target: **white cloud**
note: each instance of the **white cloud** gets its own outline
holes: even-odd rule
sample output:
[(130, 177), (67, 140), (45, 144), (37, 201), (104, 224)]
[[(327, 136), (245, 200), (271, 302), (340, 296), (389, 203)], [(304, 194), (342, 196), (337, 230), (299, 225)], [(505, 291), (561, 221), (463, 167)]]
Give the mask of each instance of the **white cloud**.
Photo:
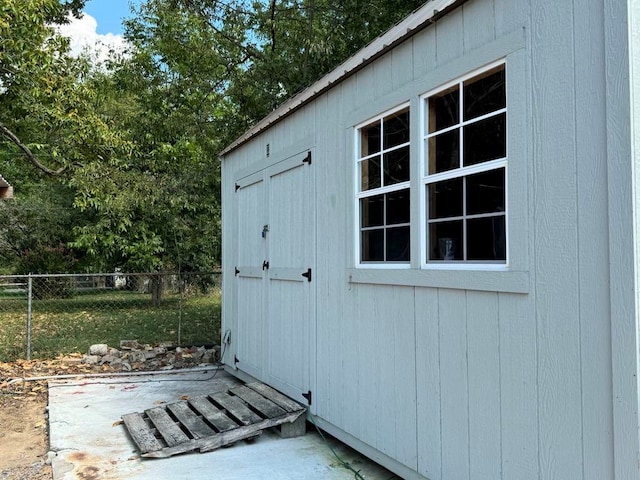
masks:
[(122, 35), (118, 35), (110, 33), (104, 34), (97, 33), (97, 23), (96, 19), (85, 13), (80, 19), (71, 16), (70, 23), (57, 27), (60, 34), (70, 38), (71, 42), (71, 53), (76, 56), (82, 53), (89, 53), (94, 62), (98, 64), (103, 62), (108, 58), (110, 50), (119, 53), (123, 53), (127, 46), (127, 43)]

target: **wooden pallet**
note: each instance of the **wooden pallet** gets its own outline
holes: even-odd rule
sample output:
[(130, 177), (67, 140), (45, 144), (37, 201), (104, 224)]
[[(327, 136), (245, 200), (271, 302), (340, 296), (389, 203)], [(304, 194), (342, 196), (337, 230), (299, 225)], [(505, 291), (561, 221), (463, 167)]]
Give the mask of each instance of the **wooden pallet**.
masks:
[(304, 434), (304, 418), (300, 418), (307, 409), (268, 386), (259, 382), (255, 382), (232, 388), (225, 392), (218, 392), (148, 409), (143, 413), (126, 414), (122, 418), (130, 435), (138, 447), (143, 457), (162, 458), (193, 451), (206, 452), (243, 440), (255, 438), (268, 428), (303, 422), (302, 430), (297, 429), (298, 434)]

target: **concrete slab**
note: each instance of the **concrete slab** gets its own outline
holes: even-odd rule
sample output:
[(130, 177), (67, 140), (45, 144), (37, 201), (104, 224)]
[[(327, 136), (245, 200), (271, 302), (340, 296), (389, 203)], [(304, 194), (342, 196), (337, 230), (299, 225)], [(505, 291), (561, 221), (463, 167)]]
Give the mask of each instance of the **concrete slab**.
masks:
[(331, 449), (314, 430), (301, 437), (286, 439), (268, 431), (252, 443), (241, 442), (230, 447), (203, 454), (193, 453), (162, 459), (141, 459), (120, 418), (124, 414), (144, 410), (160, 403), (180, 400), (184, 396), (194, 396), (226, 389), (239, 382), (224, 371), (182, 371), (178, 373), (100, 378), (91, 378), (73, 381), (51, 381), (49, 387), (50, 449), (57, 454), (52, 458), (53, 480), (106, 480), (125, 479), (130, 480), (185, 479), (247, 480), (256, 479), (285, 480), (331, 480), (354, 479), (354, 473), (344, 468), (331, 452), (332, 448), (367, 480), (385, 480), (398, 477), (332, 438), (327, 436)]

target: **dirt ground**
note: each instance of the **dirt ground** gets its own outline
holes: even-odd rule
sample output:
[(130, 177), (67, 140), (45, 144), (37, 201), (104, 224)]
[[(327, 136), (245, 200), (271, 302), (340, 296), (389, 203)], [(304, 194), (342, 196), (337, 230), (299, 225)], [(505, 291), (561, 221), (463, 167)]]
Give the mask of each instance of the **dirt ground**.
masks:
[(46, 412), (47, 400), (46, 391), (34, 395), (26, 394), (17, 395), (9, 394), (3, 394), (0, 398), (0, 449), (2, 453), (0, 457), (0, 480), (52, 480), (52, 474), (51, 467), (46, 464), (48, 448), (48, 438)]
[(81, 355), (72, 355), (68, 357), (45, 361), (20, 361), (13, 363), (0, 363), (0, 480), (52, 480), (52, 469), (47, 463), (47, 455), (49, 446), (47, 408), (48, 402), (47, 385), (46, 381), (22, 382), (10, 383), (12, 379), (45, 376), (90, 373), (104, 373), (111, 370), (107, 367), (83, 365), (79, 361)]

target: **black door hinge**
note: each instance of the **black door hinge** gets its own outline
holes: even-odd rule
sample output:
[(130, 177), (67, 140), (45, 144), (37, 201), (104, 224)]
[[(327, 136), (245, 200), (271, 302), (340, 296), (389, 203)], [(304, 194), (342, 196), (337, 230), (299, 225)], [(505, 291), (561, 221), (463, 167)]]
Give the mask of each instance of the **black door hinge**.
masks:
[(307, 400), (308, 404), (308, 405), (312, 405), (312, 393), (310, 390), (306, 393), (302, 393), (302, 396)]
[(310, 166), (312, 163), (312, 154), (310, 150), (307, 154), (307, 156), (303, 159), (302, 163), (308, 163)]
[(235, 276), (237, 276), (240, 272), (240, 271), (236, 266), (235, 268)]
[(266, 259), (263, 263), (262, 267), (263, 271), (269, 269), (269, 263)]
[(238, 364), (240, 360), (238, 359), (237, 355), (234, 355), (234, 365), (237, 365)]
[(308, 282), (311, 282), (312, 280), (312, 270), (310, 267), (307, 271), (307, 272), (300, 274), (304, 277), (307, 278)]
[(235, 191), (238, 191), (240, 189), (240, 185), (236, 183), (235, 186)]

